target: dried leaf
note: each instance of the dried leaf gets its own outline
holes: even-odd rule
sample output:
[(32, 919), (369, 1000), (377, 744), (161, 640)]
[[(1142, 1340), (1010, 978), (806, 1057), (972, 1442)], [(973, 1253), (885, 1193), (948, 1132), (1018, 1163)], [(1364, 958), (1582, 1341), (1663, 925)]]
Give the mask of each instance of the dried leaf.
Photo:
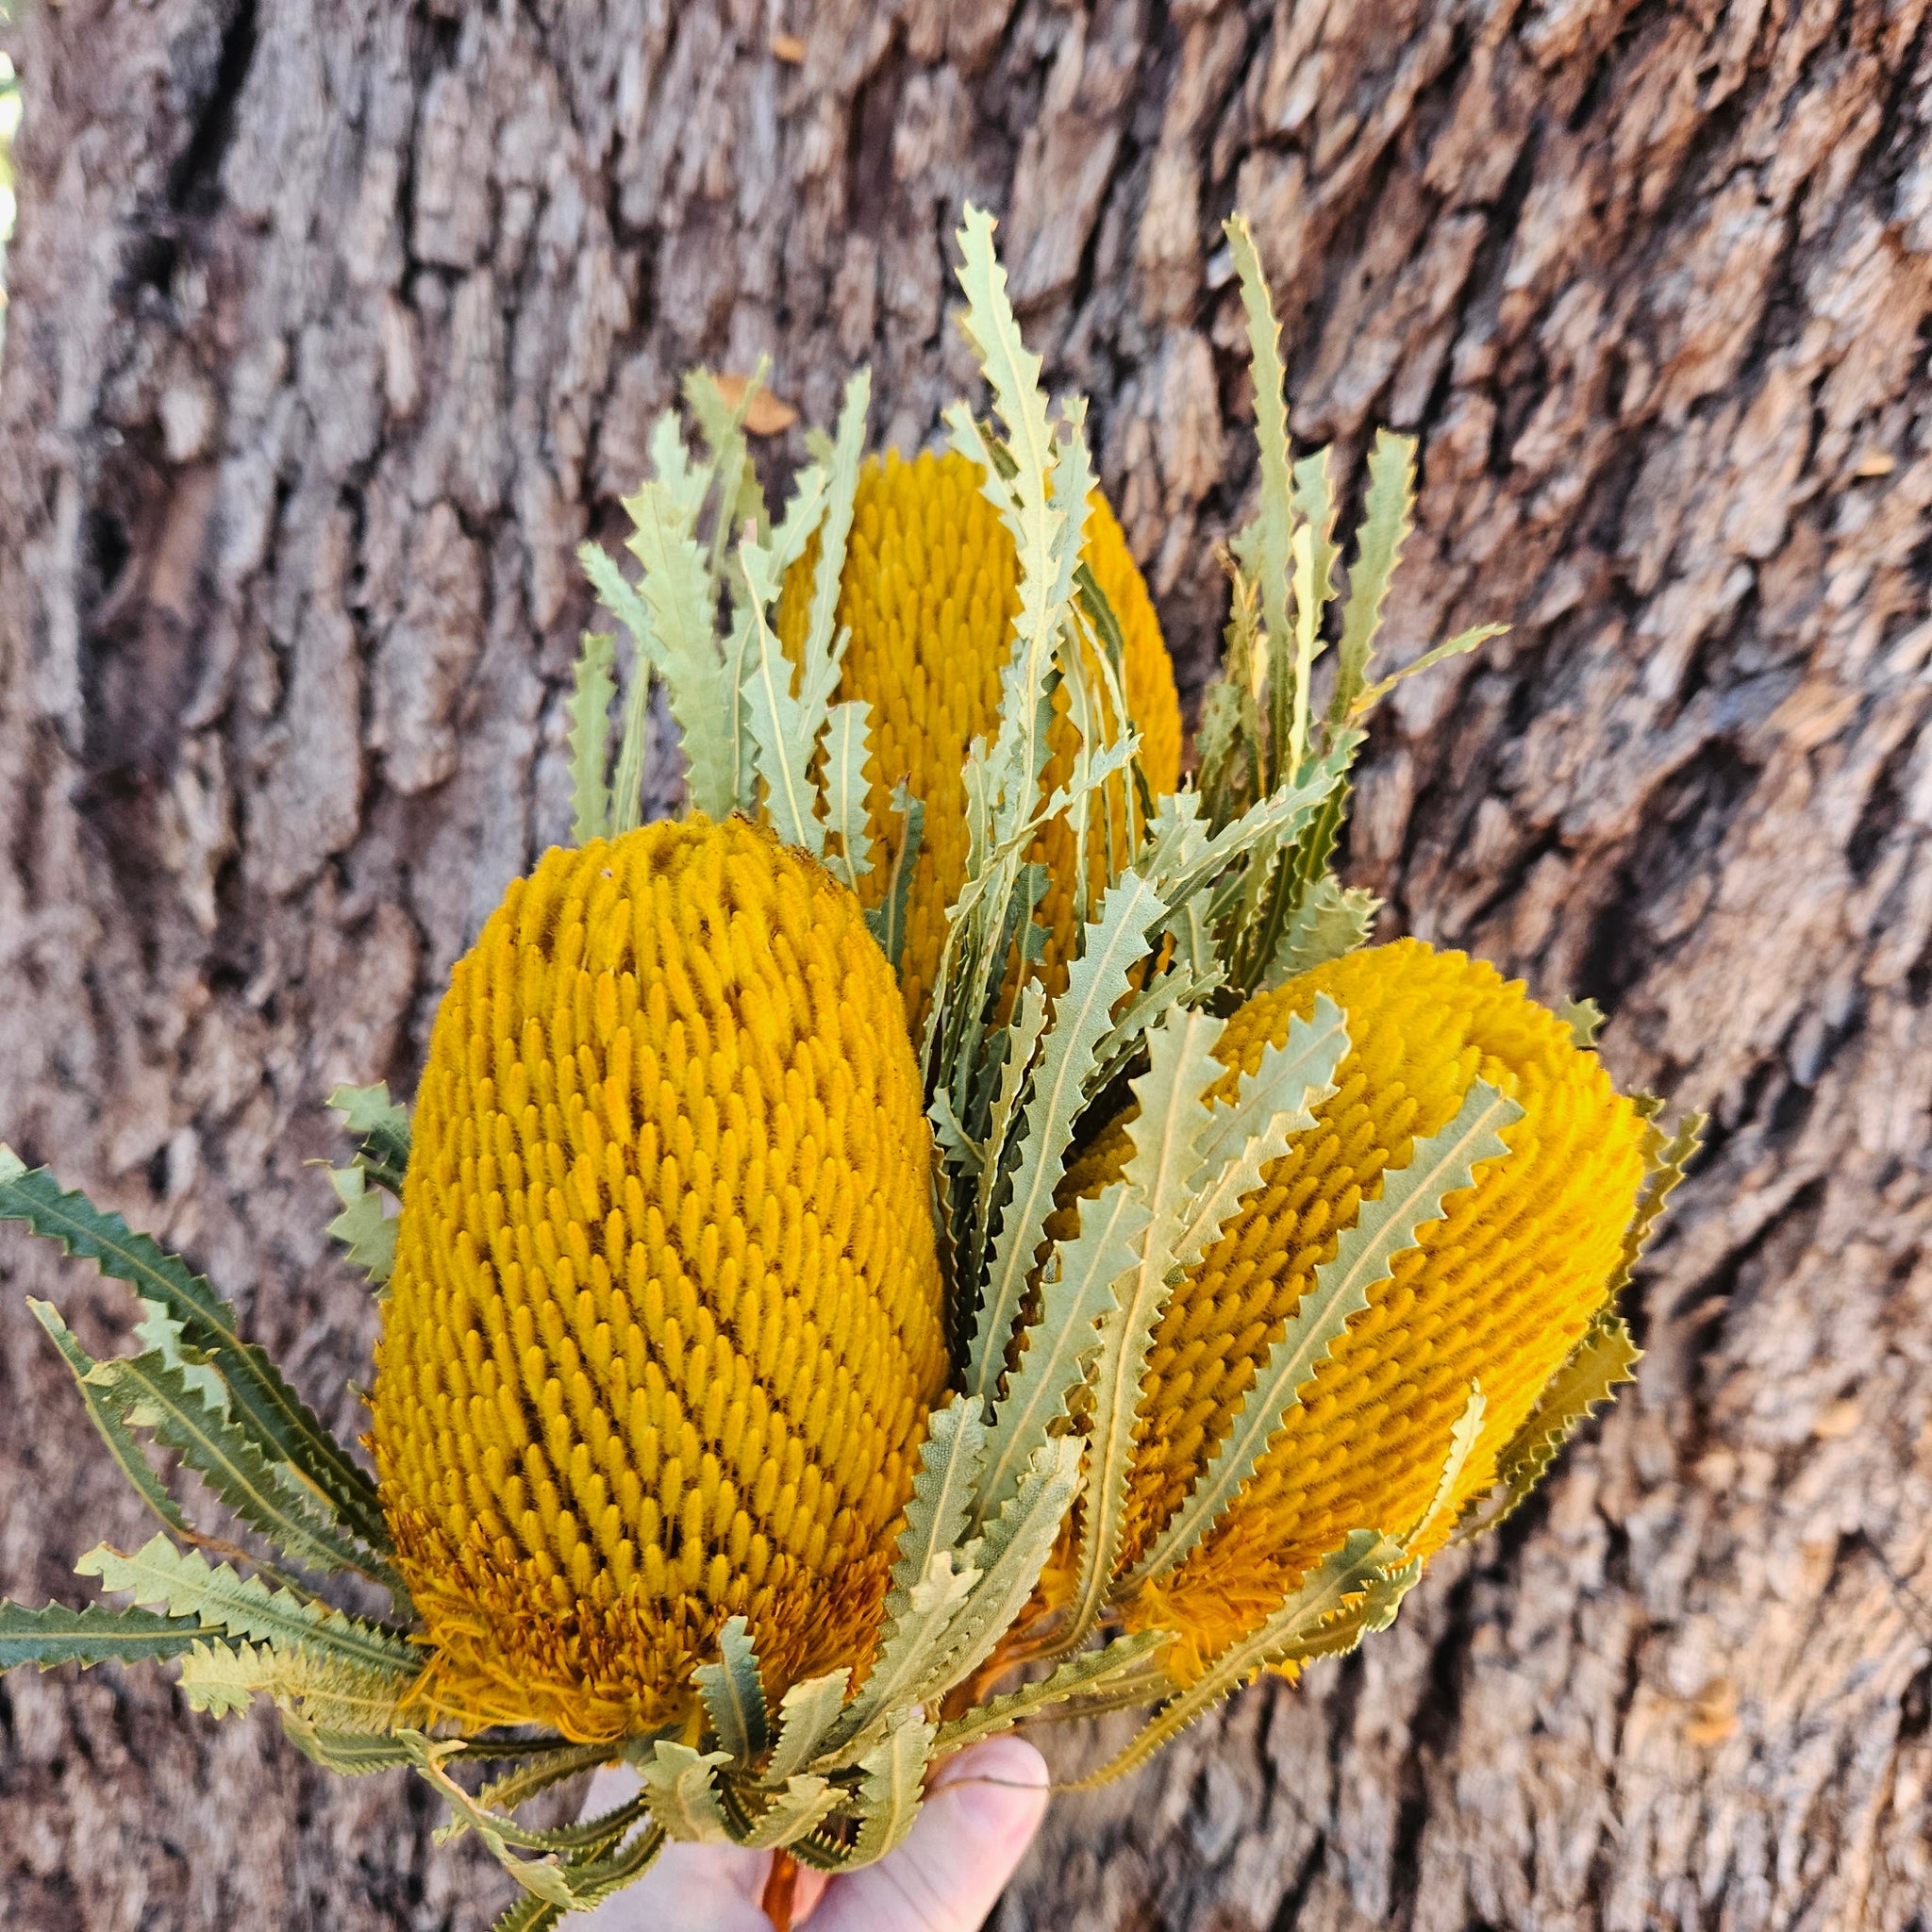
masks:
[(750, 378), (743, 375), (725, 373), (713, 377), (717, 391), (725, 404), (735, 411), (743, 404), (742, 425), (754, 435), (768, 436), (782, 434), (800, 420), (797, 408), (781, 400), (768, 388), (761, 385), (752, 391), (749, 403), (745, 405), (746, 392), (750, 386)]

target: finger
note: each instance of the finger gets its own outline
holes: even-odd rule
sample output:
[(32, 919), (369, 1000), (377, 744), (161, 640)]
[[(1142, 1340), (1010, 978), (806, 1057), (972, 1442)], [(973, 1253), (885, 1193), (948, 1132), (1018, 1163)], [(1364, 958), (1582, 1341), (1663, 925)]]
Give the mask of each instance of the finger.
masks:
[(944, 1767), (904, 1843), (877, 1864), (835, 1879), (809, 1921), (809, 1932), (977, 1932), (1039, 1827), (1046, 1807), (1048, 1774), (1039, 1752), (1021, 1740), (1002, 1737), (963, 1753)]
[[(729, 1845), (668, 1844), (641, 1879), (614, 1895), (589, 1914), (570, 1917), (569, 1924), (587, 1932), (661, 1932), (672, 1926), (679, 1932), (772, 1932), (771, 1922), (757, 1906), (770, 1863), (770, 1853), (749, 1853)], [(622, 1766), (603, 1768), (594, 1774), (581, 1815), (591, 1818), (630, 1801), (640, 1786), (634, 1772)]]

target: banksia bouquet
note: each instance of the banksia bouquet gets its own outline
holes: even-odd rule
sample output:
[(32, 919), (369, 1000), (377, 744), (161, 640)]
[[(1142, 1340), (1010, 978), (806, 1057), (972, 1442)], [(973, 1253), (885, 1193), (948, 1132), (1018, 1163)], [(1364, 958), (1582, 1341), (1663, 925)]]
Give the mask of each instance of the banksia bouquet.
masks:
[[(935, 1762), (1018, 1722), (1145, 1707), (1123, 1771), (1260, 1669), (1290, 1673), (1387, 1624), (1433, 1552), (1507, 1514), (1636, 1359), (1616, 1299), (1696, 1140), (1613, 1089), (1591, 1050), (1593, 1008), (1542, 1009), (1483, 963), (1410, 941), (1364, 949), (1375, 905), (1331, 870), (1373, 676), (1375, 636), (1412, 506), (1413, 447), (1378, 438), (1343, 597), (1327, 453), (1291, 458), (1274, 313), (1243, 224), (1228, 225), (1255, 358), (1261, 508), (1231, 546), (1226, 668), (1205, 700), (1194, 779), (1183, 785), (1174, 684), (1151, 604), (1091, 471), (1077, 397), (1051, 411), (1013, 321), (985, 214), (967, 212), (960, 279), (994, 414), (952, 408), (946, 455), (866, 461), (864, 375), (774, 520), (754, 480), (739, 407), (701, 372), (686, 384), (701, 448), (666, 414), (630, 513), (636, 576), (591, 546), (586, 571), (633, 647), (622, 694), (613, 636), (586, 638), (571, 708), (575, 836), (512, 886), (450, 978), (412, 1114), (374, 1088), (331, 1096), (356, 1141), (332, 1226), (384, 1300), (365, 1464), (329, 1436), (207, 1282), (124, 1223), (0, 1150), (0, 1210), (130, 1285), (144, 1307), (138, 1354), (97, 1361), (37, 1303), (108, 1450), (162, 1523), (139, 1553), (96, 1548), (78, 1566), (130, 1607), (0, 1607), (0, 1665), (172, 1657), (192, 1706), (221, 1715), (268, 1696), (299, 1747), (338, 1772), (412, 1766), (524, 1888), (506, 1927), (542, 1927), (636, 1878), (667, 1839), (727, 1840), (832, 1869), (878, 1858), (905, 1835)], [(521, 1803), (575, 1771), (625, 1758), (642, 1780), (633, 1803), (560, 1831), (518, 1824)], [(653, 681), (680, 725), (691, 812), (682, 824), (638, 823)], [(145, 1458), (148, 1435), (198, 1473), (241, 1523), (233, 1544), (196, 1526)], [(1490, 625), (1425, 652), (1410, 671), (1481, 642)]]

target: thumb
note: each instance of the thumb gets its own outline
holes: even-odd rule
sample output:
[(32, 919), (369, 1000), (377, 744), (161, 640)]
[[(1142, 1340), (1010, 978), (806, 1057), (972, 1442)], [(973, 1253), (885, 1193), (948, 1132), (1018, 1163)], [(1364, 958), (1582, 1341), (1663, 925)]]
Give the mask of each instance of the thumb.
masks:
[(962, 1753), (942, 1768), (905, 1842), (879, 1863), (834, 1880), (808, 1920), (809, 1932), (977, 1932), (1037, 1831), (1046, 1809), (1048, 1774), (1037, 1749), (1011, 1737), (993, 1740)]

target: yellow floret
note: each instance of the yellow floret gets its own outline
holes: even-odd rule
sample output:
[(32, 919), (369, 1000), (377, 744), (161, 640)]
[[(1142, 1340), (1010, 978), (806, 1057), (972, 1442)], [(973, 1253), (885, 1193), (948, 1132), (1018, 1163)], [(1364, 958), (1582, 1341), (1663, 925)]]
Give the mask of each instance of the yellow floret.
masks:
[[(1413, 1141), (1443, 1127), (1476, 1077), (1517, 1100), (1524, 1113), (1502, 1134), (1511, 1154), (1485, 1165), (1381, 1283), (1300, 1394), (1237, 1504), (1172, 1579), (1142, 1590), (1124, 1608), (1128, 1626), (1182, 1632), (1170, 1662), (1183, 1678), (1272, 1612), (1310, 1568), (1357, 1527), (1406, 1535), (1426, 1512), (1474, 1379), (1485, 1395), (1484, 1426), (1457, 1484), (1457, 1506), (1493, 1482), (1496, 1457), (1603, 1303), (1641, 1180), (1641, 1122), (1591, 1053), (1577, 1049), (1567, 1025), (1485, 962), (1408, 941), (1347, 956), (1252, 1000), (1228, 1023), (1218, 1054), (1230, 1072), (1212, 1092), (1221, 1100), (1325, 992), (1345, 1010), (1351, 1044), (1333, 1094), (1163, 1310), (1143, 1383), (1122, 1564), (1128, 1570), (1185, 1498), (1312, 1278), (1387, 1170), (1407, 1163)], [(1126, 1138), (1117, 1125), (1090, 1152), (1062, 1192), (1091, 1197), (1120, 1166)], [(1454, 1526), (1452, 1507), (1419, 1548), (1427, 1557)]]
[(817, 865), (744, 823), (698, 820), (548, 853), (491, 915), (440, 1007), (415, 1116), (394, 1276), (377, 1353), (373, 1444), (400, 1562), (436, 1650), (422, 1701), (462, 1723), (544, 1723), (585, 1740), (625, 1735), (678, 1719), (728, 1617), (748, 1616), (768, 1689), (868, 1657), (927, 1410), (947, 1374), (929, 1189), (929, 1140), (896, 987), (855, 899)]
[[(923, 1022), (944, 937), (945, 916), (965, 879), (968, 846), (963, 773), (972, 742), (997, 730), (1001, 678), (1019, 606), (1016, 551), (997, 511), (981, 492), (979, 468), (960, 456), (927, 454), (909, 463), (893, 455), (868, 462), (861, 473), (836, 620), (851, 633), (836, 696), (872, 705), (868, 808), (875, 865), (859, 886), (866, 905), (878, 905), (905, 828), (889, 797), (898, 780), (925, 806), (923, 838), (910, 888), (901, 980), (908, 1021), (916, 1033)], [(1179, 777), (1181, 725), (1173, 671), (1147, 590), (1111, 510), (1097, 491), (1091, 497), (1083, 554), (1116, 614), (1124, 643), (1124, 686), (1129, 710), (1142, 734), (1141, 767), (1157, 797), (1174, 790)], [(1046, 977), (1057, 986), (1074, 933), (1074, 834), (1063, 819), (1045, 828), (1031, 857), (1048, 863), (1054, 879), (1038, 916), (1049, 931)], [(777, 633), (795, 663), (802, 657), (816, 545), (789, 576), (778, 609)], [(1047, 788), (1068, 775), (1076, 740), (1063, 691), (1058, 698)], [(1117, 779), (1109, 793), (1112, 836), (1118, 847), (1129, 835), (1130, 790)], [(1089, 890), (1106, 886), (1105, 835), (1090, 832)]]

